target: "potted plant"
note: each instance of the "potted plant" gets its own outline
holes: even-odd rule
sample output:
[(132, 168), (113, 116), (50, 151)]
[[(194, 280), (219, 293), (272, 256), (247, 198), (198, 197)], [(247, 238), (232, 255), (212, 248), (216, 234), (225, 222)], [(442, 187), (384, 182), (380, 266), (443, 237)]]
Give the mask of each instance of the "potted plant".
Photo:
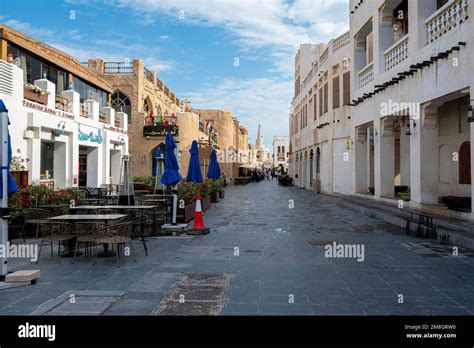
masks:
[(219, 202), (220, 197), (220, 193), (222, 190), (222, 184), (220, 180), (210, 180), (209, 187), (209, 191), (210, 195), (211, 203), (215, 203)]
[(181, 223), (186, 223), (193, 219), (195, 211), (196, 188), (194, 184), (185, 180), (178, 184), (178, 200), (177, 221)]
[(199, 193), (201, 197), (202, 210), (205, 212), (210, 209), (211, 203), (211, 199), (209, 195), (209, 185), (208, 181), (204, 181), (204, 182), (197, 184), (196, 185), (196, 193)]
[(24, 99), (28, 99), (29, 100), (40, 104), (47, 105), (49, 92), (47, 90), (43, 89), (31, 84), (27, 83), (25, 83), (24, 88)]
[(26, 169), (26, 164), (31, 160), (27, 159), (21, 158), (21, 156), (13, 156), (10, 165), (9, 169), (18, 187), (27, 187), (28, 185), (28, 172)]

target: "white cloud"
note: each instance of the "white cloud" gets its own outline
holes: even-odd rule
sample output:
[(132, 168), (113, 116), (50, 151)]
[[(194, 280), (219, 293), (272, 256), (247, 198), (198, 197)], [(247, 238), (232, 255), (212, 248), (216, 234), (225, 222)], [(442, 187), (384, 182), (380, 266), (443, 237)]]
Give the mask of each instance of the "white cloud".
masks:
[(21, 21), (14, 19), (9, 19), (4, 22), (4, 24), (16, 30), (27, 34), (33, 37), (41, 39), (46, 39), (54, 37), (54, 31), (49, 29), (34, 27), (30, 24), (26, 22)]
[(291, 92), (293, 85), (291, 81), (283, 81), (273, 78), (243, 79), (238, 79), (224, 78), (208, 84), (198, 90), (183, 93), (180, 97), (187, 97), (190, 101), (192, 107), (199, 108), (206, 108), (225, 109), (232, 110), (239, 120), (248, 127), (249, 137), (255, 140), (258, 124), (261, 124), (264, 135), (266, 145), (270, 146), (274, 135), (278, 134), (283, 135), (288, 134), (288, 106), (291, 101)]

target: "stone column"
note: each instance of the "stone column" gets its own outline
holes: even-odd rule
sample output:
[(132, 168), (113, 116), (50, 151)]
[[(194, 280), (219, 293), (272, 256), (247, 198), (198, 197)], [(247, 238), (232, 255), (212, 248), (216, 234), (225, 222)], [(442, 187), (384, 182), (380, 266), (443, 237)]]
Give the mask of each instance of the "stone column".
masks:
[(394, 163), (395, 159), (393, 129), (393, 118), (389, 116), (378, 120), (380, 126), (376, 128), (375, 144), (374, 168), (375, 180), (375, 196), (380, 197), (394, 197), (394, 178), (395, 168)]
[[(439, 173), (438, 162), (439, 152), (438, 135), (437, 114), (438, 104), (428, 103), (421, 107), (421, 113), (420, 118), (412, 121), (410, 145), (410, 162), (411, 176), (410, 180), (411, 186), (411, 201), (416, 204), (424, 203), (425, 204), (438, 204), (438, 177)], [(415, 121), (416, 127), (413, 126)]]

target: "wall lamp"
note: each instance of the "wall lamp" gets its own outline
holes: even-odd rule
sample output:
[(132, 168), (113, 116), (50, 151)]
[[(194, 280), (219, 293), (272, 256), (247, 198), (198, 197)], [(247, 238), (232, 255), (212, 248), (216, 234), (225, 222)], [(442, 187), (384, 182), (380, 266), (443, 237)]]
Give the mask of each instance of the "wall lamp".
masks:
[(467, 122), (471, 123), (474, 122), (474, 116), (473, 105), (470, 103), (474, 101), (473, 99), (471, 99), (468, 107), (468, 115)]

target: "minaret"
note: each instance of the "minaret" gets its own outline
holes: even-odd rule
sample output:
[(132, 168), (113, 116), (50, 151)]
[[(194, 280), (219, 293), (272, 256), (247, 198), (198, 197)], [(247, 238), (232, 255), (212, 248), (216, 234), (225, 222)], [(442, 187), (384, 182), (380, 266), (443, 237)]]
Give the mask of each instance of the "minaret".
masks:
[(262, 149), (263, 147), (263, 138), (261, 132), (261, 127), (259, 124), (258, 129), (256, 144), (257, 149)]

